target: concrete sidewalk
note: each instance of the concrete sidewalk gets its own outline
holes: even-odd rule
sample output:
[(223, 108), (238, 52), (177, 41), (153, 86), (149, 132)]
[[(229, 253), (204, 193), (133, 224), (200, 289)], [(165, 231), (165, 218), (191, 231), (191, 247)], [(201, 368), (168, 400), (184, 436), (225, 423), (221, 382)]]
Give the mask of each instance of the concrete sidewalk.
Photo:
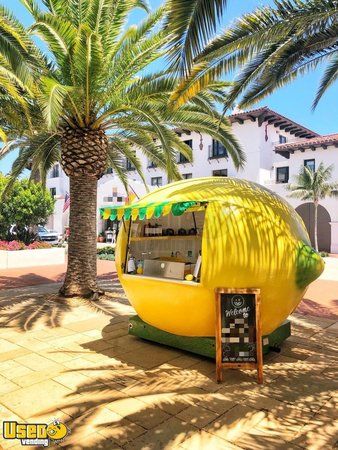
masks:
[[(62, 446), (68, 449), (118, 449), (133, 450), (194, 449), (198, 450), (237, 449), (303, 449), (318, 450), (334, 448), (338, 430), (334, 421), (337, 417), (337, 342), (338, 324), (333, 320), (294, 314), (292, 318), (292, 335), (283, 346), (281, 354), (271, 353), (266, 357), (264, 367), (264, 386), (257, 385), (255, 372), (226, 370), (223, 385), (215, 383), (215, 362), (210, 360), (170, 348), (143, 341), (128, 335), (128, 316), (134, 313), (118, 283), (103, 279), (102, 284), (110, 292), (98, 302), (60, 299), (53, 294), (57, 286), (53, 284), (0, 291), (0, 420), (15, 420), (19, 422), (50, 422), (54, 417), (66, 422), (71, 431)], [(2, 448), (23, 449), (17, 441), (1, 440)]]

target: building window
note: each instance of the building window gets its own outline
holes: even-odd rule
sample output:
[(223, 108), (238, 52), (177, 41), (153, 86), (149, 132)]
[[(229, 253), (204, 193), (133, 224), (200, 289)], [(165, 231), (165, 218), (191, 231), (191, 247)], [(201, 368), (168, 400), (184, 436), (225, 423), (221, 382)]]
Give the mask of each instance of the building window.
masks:
[(222, 144), (216, 140), (213, 139), (211, 149), (210, 147), (210, 151), (209, 158), (220, 158), (227, 157), (228, 155), (226, 150), (223, 144)]
[(304, 167), (305, 167), (314, 172), (315, 172), (315, 159), (307, 159), (309, 160), (304, 160)]
[(123, 197), (119, 196), (116, 198), (117, 202), (123, 202)]
[(152, 177), (151, 180), (151, 186), (162, 186), (163, 182), (162, 177)]
[(186, 174), (182, 174), (183, 179), (191, 179), (192, 177), (192, 173), (184, 173)]
[(228, 176), (228, 172), (227, 169), (220, 169), (218, 170), (213, 170), (212, 172), (212, 176), (217, 177), (226, 177)]
[(148, 168), (156, 168), (157, 166), (157, 164), (150, 160), (148, 160)]
[(111, 168), (107, 168), (106, 172), (104, 173), (107, 174), (113, 174), (113, 169)]
[[(179, 153), (178, 157), (178, 161), (176, 161), (180, 164), (189, 163), (189, 160), (181, 153)], [(193, 147), (193, 143), (192, 139), (190, 139), (188, 140), (183, 141), (183, 142), (192, 149)]]
[(288, 183), (289, 179), (289, 167), (278, 167), (276, 170), (276, 183)]
[(179, 153), (178, 158), (178, 163), (181, 164), (187, 163), (189, 162), (187, 158), (181, 153)]
[(59, 165), (57, 164), (53, 166), (50, 177), (53, 178), (58, 178), (60, 176), (59, 171)]
[(279, 135), (279, 143), (282, 144), (286, 143), (287, 141), (287, 140), (286, 136), (282, 135)]
[(56, 196), (56, 188), (54, 187), (52, 188), (50, 188), (50, 193), (53, 198)]
[(135, 167), (132, 162), (128, 159), (126, 159), (126, 169), (127, 171), (131, 171), (135, 170)]

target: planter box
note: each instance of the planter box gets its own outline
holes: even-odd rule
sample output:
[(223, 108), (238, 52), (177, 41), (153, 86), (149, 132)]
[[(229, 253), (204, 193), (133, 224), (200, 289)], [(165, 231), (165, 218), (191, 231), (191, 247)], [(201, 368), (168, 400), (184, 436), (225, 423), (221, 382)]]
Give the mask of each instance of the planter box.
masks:
[(0, 269), (5, 269), (18, 268), (38, 266), (44, 266), (62, 264), (65, 262), (65, 248), (52, 248), (50, 249), (24, 250), (14, 251), (8, 251), (0, 250)]

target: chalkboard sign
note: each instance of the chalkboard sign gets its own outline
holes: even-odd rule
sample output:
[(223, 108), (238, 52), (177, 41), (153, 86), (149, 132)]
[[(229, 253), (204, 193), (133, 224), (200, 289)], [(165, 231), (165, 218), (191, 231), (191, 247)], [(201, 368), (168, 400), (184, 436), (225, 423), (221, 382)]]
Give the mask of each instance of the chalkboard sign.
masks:
[(262, 339), (260, 313), (260, 293), (259, 289), (232, 289), (218, 288), (216, 291), (216, 373), (218, 382), (222, 381), (222, 369), (227, 367), (232, 368), (257, 369), (258, 375), (258, 382), (262, 383), (263, 379), (262, 364)]

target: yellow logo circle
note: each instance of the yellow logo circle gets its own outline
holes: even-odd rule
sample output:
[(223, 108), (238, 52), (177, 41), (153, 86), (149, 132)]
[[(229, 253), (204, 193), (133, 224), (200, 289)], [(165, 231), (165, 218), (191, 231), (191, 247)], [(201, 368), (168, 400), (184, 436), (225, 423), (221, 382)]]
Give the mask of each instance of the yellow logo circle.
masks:
[(52, 439), (53, 440), (61, 440), (68, 435), (68, 428), (63, 423), (56, 421), (55, 421), (48, 425), (46, 430), (47, 432), (48, 437)]

